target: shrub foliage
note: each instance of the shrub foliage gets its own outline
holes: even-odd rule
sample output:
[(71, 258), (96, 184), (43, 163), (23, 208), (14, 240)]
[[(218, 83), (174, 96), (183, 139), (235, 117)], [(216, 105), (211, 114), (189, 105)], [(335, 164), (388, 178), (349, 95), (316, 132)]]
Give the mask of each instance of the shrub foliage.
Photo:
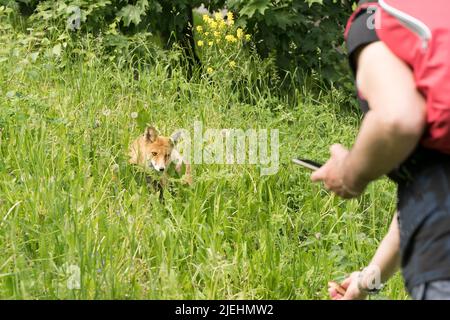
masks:
[(151, 33), (158, 36), (165, 48), (171, 47), (176, 42), (190, 54), (188, 56), (198, 59), (194, 53), (193, 24), (192, 9), (199, 6), (203, 3), (211, 12), (225, 7), (234, 12), (238, 18), (236, 24), (246, 29), (253, 37), (258, 53), (263, 57), (273, 56), (280, 70), (291, 71), (295, 70), (320, 72), (321, 77), (331, 82), (339, 82), (347, 72), (342, 72), (344, 65), (343, 31), (345, 22), (355, 4), (354, 0), (212, 0), (208, 1), (170, 0), (0, 0), (0, 4), (7, 5), (18, 10), (24, 15), (30, 15), (34, 24), (40, 24), (46, 27), (53, 26), (97, 33), (111, 29), (111, 25), (117, 26), (118, 34), (110, 35), (112, 44), (121, 44), (131, 35), (138, 33)]

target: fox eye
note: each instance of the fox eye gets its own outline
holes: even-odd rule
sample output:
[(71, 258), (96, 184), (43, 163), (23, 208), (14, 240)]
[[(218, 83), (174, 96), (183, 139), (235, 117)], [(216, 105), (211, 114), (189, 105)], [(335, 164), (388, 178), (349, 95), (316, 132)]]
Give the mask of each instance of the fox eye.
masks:
[(157, 152), (152, 152), (152, 156), (157, 156)]

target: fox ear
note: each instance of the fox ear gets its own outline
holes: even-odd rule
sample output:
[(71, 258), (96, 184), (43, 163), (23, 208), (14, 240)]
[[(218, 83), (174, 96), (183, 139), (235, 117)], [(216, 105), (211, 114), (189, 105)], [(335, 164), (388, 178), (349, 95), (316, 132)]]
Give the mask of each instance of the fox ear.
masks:
[(152, 126), (151, 127), (147, 127), (146, 132), (145, 130), (145, 135), (146, 139), (150, 142), (154, 142), (158, 136), (158, 133), (156, 129)]

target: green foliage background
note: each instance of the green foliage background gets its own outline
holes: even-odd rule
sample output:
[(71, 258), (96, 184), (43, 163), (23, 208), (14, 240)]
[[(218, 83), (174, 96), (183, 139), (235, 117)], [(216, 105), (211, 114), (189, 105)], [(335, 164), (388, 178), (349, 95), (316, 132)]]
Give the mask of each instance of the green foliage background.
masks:
[(203, 4), (211, 11), (226, 7), (239, 17), (238, 25), (245, 27), (254, 37), (258, 53), (264, 58), (273, 55), (280, 70), (286, 72), (298, 72), (319, 73), (321, 78), (342, 87), (351, 88), (345, 58), (345, 50), (343, 44), (343, 31), (345, 22), (350, 14), (355, 1), (345, 0), (228, 0), (195, 1), (180, 0), (175, 1), (157, 0), (55, 0), (0, 0), (0, 4), (6, 4), (25, 15), (31, 15), (30, 24), (34, 27), (40, 27), (48, 30), (51, 26), (63, 31), (78, 6), (81, 10), (81, 31), (99, 33), (107, 31), (113, 23), (117, 23), (119, 33), (108, 36), (109, 45), (123, 48), (135, 33), (151, 33), (157, 37), (167, 49), (177, 42), (192, 51), (192, 32), (188, 26), (193, 25), (192, 9)]

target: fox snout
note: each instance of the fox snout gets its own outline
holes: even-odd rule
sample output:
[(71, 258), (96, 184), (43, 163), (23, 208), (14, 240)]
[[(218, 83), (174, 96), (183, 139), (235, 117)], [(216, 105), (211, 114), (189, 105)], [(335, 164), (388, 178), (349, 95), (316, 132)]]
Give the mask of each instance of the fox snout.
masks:
[(151, 160), (149, 164), (149, 166), (157, 171), (162, 172), (164, 172), (166, 168), (166, 164), (163, 162), (164, 163), (159, 163), (156, 161), (155, 160)]

